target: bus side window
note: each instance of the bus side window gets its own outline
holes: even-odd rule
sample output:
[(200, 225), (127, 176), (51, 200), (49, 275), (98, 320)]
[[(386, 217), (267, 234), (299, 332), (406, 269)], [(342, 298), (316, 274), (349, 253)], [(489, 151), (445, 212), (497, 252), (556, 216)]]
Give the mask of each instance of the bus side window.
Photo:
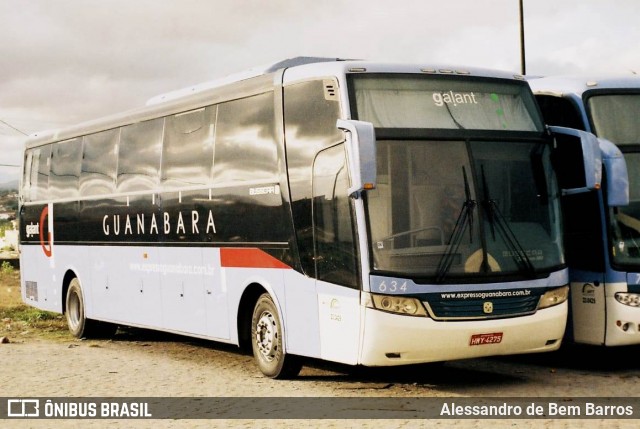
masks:
[(31, 201), (44, 200), (48, 198), (49, 192), (49, 177), (50, 171), (51, 145), (47, 145), (37, 149), (34, 152), (34, 159), (32, 163), (31, 197)]
[(255, 180), (267, 182), (278, 182), (277, 163), (277, 149), (274, 131), (274, 118), (273, 93), (265, 93), (258, 95), (223, 103), (218, 106), (218, 113), (213, 172), (213, 183), (219, 183), (230, 184)]
[(50, 145), (27, 150), (25, 156), (22, 186), (22, 193), (24, 202), (36, 201), (41, 199), (45, 199), (48, 189)]
[(81, 196), (101, 195), (110, 194), (115, 192), (115, 186), (117, 163), (117, 146), (121, 129), (110, 130), (90, 135), (84, 137), (84, 149), (80, 179), (80, 192)]
[(122, 127), (120, 140), (118, 160), (117, 192), (124, 192), (152, 190), (158, 186), (161, 154), (164, 118), (146, 121)]
[(547, 95), (536, 95), (536, 99), (540, 107), (544, 120), (547, 125), (566, 127), (585, 131), (585, 127), (581, 118), (580, 112), (570, 99)]
[(22, 177), (22, 188), (21, 193), (23, 196), (23, 200), (28, 202), (32, 200), (31, 195), (31, 184), (33, 181), (35, 186), (34, 176), (37, 180), (37, 175), (34, 175), (34, 167), (33, 168), (34, 152), (36, 152), (32, 149), (25, 152), (23, 176)]
[(162, 161), (162, 183), (165, 188), (174, 188), (191, 185), (204, 185), (210, 183), (213, 162), (215, 122), (217, 105), (168, 116), (166, 122)]
[(78, 196), (79, 176), (80, 176), (82, 149), (82, 138), (76, 138), (54, 144), (52, 150), (51, 163), (49, 181), (49, 194), (51, 199), (74, 198)]

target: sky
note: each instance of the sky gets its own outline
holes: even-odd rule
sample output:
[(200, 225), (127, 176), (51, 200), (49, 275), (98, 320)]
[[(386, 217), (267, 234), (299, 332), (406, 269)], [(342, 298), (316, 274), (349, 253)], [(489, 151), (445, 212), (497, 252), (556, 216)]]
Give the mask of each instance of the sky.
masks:
[[(61, 127), (142, 106), (153, 96), (294, 56), (320, 56), (488, 68), (520, 72), (519, 0), (137, 0), (0, 0), (0, 97), (0, 183), (19, 178), (19, 168), (8, 166), (21, 164), (25, 134)], [(640, 73), (640, 0), (523, 0), (527, 75)]]

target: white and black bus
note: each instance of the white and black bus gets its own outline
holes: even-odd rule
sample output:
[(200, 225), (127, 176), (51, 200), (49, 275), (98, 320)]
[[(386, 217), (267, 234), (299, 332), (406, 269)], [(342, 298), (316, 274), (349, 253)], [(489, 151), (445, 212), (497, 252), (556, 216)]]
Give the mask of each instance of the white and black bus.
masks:
[[(32, 135), (26, 143), (20, 201), (22, 294), (25, 302), (41, 309), (66, 313), (70, 330), (76, 337), (111, 334), (117, 325), (150, 328), (250, 347), (263, 374), (279, 378), (297, 375), (305, 356), (367, 367), (397, 365), (493, 355), (548, 351), (559, 348), (567, 317), (567, 271), (564, 263), (558, 181), (578, 191), (600, 184), (590, 134), (553, 136), (545, 127), (528, 84), (519, 76), (484, 70), (462, 70), (302, 57), (281, 62), (261, 70), (157, 97), (138, 110), (60, 130)], [(579, 152), (577, 168), (566, 164), (556, 176), (552, 163), (573, 158)]]

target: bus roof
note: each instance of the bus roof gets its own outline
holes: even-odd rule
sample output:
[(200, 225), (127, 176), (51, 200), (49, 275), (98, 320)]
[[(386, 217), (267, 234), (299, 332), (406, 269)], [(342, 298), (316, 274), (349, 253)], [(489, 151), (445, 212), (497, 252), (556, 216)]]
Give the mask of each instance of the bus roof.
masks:
[(293, 58), (250, 68), (250, 69), (229, 75), (222, 78), (197, 84), (189, 87), (161, 94), (153, 97), (147, 101), (146, 106), (158, 104), (171, 100), (186, 97), (190, 95), (211, 89), (213, 89), (259, 76), (273, 73), (281, 69), (295, 67), (307, 64), (315, 64), (323, 62), (327, 62), (348, 61), (337, 58), (311, 57), (297, 57)]
[[(388, 63), (317, 57), (297, 57), (254, 68), (219, 79), (159, 95), (148, 100), (145, 106), (118, 114), (78, 124), (67, 128), (41, 131), (30, 135), (26, 141), (26, 148), (34, 147), (53, 142), (70, 139), (87, 134), (94, 133), (179, 112), (193, 109), (269, 90), (275, 85), (280, 83), (277, 78), (284, 84), (314, 77), (340, 76), (349, 73), (412, 73), (436, 75), (453, 75), (525, 80), (521, 75), (509, 72), (477, 68), (457, 67), (418, 63), (410, 64)], [(282, 70), (287, 71), (281, 77)]]
[(586, 76), (588, 75), (536, 77), (527, 79), (534, 93), (561, 96), (571, 94), (581, 98), (583, 93), (590, 90), (599, 89), (640, 89), (640, 75), (632, 75)]

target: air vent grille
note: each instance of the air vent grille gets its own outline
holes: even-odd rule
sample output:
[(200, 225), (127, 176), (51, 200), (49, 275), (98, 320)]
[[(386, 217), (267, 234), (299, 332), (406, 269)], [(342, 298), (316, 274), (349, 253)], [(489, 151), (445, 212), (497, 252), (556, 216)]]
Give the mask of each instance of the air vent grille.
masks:
[(324, 91), (325, 99), (331, 101), (337, 101), (338, 99), (338, 86), (336, 82), (332, 80), (326, 80), (322, 83), (324, 83)]

